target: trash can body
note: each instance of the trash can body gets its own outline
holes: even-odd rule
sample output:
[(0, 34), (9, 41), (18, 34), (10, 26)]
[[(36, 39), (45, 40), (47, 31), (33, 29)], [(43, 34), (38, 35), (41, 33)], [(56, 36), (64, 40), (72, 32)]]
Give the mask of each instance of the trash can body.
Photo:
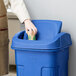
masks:
[[(58, 23), (58, 21), (54, 21), (50, 20), (46, 21), (47, 20), (34, 20), (33, 23), (38, 26), (39, 25), (41, 24), (42, 25), (44, 24), (44, 29), (45, 27), (46, 29), (45, 32), (43, 32), (44, 30), (43, 31), (42, 29), (43, 34), (40, 31), (42, 26), (39, 27), (38, 29), (37, 40), (27, 40), (24, 36), (26, 35), (24, 31), (18, 33), (13, 37), (12, 44), (12, 49), (16, 50), (15, 51), (15, 55), (17, 68), (17, 76), (68, 76), (68, 67), (69, 51), (69, 46), (72, 44), (71, 39), (69, 34), (65, 33), (60, 33), (60, 31), (61, 25), (60, 27), (61, 23), (60, 21), (60, 25)], [(50, 26), (53, 26), (55, 29), (54, 25), (50, 25), (52, 24), (49, 22), (55, 23), (56, 28), (58, 28), (54, 31), (49, 29), (49, 30), (48, 29), (49, 28), (50, 28)], [(56, 25), (56, 24), (58, 25), (60, 26), (59, 28)], [(47, 33), (51, 33), (52, 34), (47, 34)], [(42, 40), (42, 35), (43, 35), (43, 39)], [(46, 23), (49, 25), (45, 25)], [(60, 30), (56, 30), (58, 29), (59, 29)], [(47, 35), (44, 34), (46, 33)], [(47, 29), (47, 27), (48, 26), (48, 28)], [(52, 27), (51, 29), (53, 29)], [(47, 32), (46, 30), (47, 30), (48, 30)], [(51, 32), (52, 31), (54, 32)], [(49, 36), (50, 35), (52, 36)]]
[(17, 76), (68, 76), (68, 60), (69, 56), (68, 55), (69, 50), (70, 49), (66, 48), (65, 49), (58, 52), (53, 53), (55, 52), (34, 52), (38, 50), (32, 51), (34, 50), (30, 51), (31, 50), (27, 51), (29, 50), (23, 50), (19, 49), (15, 51), (16, 62), (17, 68)]

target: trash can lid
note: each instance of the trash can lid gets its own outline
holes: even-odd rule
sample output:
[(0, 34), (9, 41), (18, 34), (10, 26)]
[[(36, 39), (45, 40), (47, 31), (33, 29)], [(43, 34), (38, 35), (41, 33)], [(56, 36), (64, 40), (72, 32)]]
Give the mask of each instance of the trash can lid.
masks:
[[(24, 50), (30, 49), (28, 50), (32, 49), (30, 50), (34, 49), (32, 50), (34, 51), (38, 50), (36, 51), (42, 51), (43, 50), (47, 52), (56, 52), (60, 49), (62, 49), (68, 47), (72, 44), (71, 40), (70, 35), (66, 33), (67, 34), (63, 33), (60, 33), (61, 27), (61, 25), (60, 27), (61, 23), (59, 26), (60, 26), (58, 29), (60, 30), (57, 31), (56, 29), (57, 34), (55, 32), (56, 35), (52, 38), (47, 39), (48, 37), (43, 39), (41, 38), (43, 37), (39, 37), (42, 39), (35, 40), (30, 40), (24, 39), (24, 34), (26, 34), (25, 31), (22, 31), (16, 34), (15, 35), (12, 40), (12, 47), (11, 45), (12, 49), (26, 49)], [(36, 22), (36, 20), (32, 22), (36, 23), (35, 26), (37, 24), (38, 26), (38, 19)], [(39, 24), (41, 27), (40, 22), (41, 22), (39, 19)], [(57, 37), (55, 36), (58, 34), (59, 34)], [(56, 23), (56, 21), (51, 21), (54, 22)], [(46, 21), (41, 21), (44, 22)], [(57, 23), (58, 24), (58, 20)], [(51, 34), (47, 34), (49, 35)], [(48, 36), (50, 37), (52, 36)], [(55, 37), (55, 39), (53, 38)], [(39, 28), (38, 29), (39, 31)], [(40, 29), (41, 31), (41, 28)]]

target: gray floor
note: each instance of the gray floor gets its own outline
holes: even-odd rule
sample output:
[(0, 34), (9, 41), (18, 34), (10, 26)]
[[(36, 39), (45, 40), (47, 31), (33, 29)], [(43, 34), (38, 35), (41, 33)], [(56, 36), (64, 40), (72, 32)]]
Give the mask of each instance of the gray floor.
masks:
[(5, 75), (2, 76), (16, 76), (16, 73), (10, 72), (9, 74)]
[(11, 65), (9, 68), (9, 74), (3, 75), (4, 76), (17, 76), (16, 73), (16, 66), (15, 65)]

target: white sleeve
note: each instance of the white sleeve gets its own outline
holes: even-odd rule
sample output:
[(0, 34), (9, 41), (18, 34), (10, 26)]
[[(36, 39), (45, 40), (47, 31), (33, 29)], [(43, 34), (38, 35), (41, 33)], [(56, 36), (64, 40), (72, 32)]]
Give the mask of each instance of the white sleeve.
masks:
[(9, 0), (9, 1), (11, 5), (11, 9), (14, 14), (15, 12), (15, 14), (19, 19), (22, 24), (24, 21), (24, 20), (29, 19), (30, 19), (30, 17), (28, 11), (26, 7), (26, 5), (25, 5), (23, 0)]

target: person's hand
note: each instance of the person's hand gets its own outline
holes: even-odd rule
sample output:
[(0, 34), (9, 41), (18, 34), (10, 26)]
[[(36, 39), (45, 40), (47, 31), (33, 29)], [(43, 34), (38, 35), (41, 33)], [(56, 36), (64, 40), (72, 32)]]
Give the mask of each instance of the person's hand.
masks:
[(35, 36), (37, 32), (37, 29), (33, 23), (32, 23), (30, 19), (28, 19), (24, 21), (25, 25), (25, 28), (27, 35), (29, 30), (30, 34), (31, 34), (33, 30)]

